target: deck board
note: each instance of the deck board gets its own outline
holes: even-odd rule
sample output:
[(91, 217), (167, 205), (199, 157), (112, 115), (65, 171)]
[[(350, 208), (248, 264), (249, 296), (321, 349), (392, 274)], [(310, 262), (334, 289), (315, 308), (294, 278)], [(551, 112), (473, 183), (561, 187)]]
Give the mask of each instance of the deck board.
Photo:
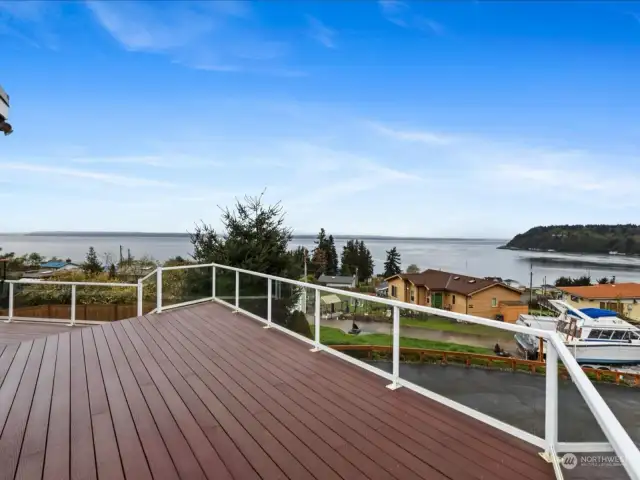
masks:
[(81, 326), (69, 327), (67, 324), (42, 321), (35, 322), (19, 321), (14, 321), (10, 323), (5, 323), (5, 321), (0, 321), (0, 353), (4, 347), (9, 345), (19, 343), (30, 340), (64, 332), (71, 331), (75, 328), (77, 329)]
[(212, 302), (149, 316), (84, 328), (64, 329), (42, 338), (43, 329), (31, 327), (20, 333), (13, 323), (10, 339), (23, 338), (21, 343), (3, 342), (0, 330), (0, 478), (111, 479), (310, 479), (513, 479), (541, 480), (554, 478), (552, 467), (538, 457), (536, 448), (407, 389), (388, 390), (384, 379), (325, 353), (310, 353), (308, 345), (273, 329), (265, 330), (258, 322)]

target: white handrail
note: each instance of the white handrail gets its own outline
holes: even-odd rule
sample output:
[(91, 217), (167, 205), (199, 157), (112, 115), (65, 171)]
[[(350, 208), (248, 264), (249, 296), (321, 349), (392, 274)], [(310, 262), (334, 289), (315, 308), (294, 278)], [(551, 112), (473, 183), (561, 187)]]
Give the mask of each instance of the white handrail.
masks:
[(406, 310), (411, 310), (487, 326), (510, 331), (517, 333), (522, 333), (539, 337), (548, 338), (550, 332), (545, 330), (476, 317), (471, 315), (448, 311), (432, 307), (428, 307), (404, 302), (381, 297), (375, 297), (357, 292), (348, 291), (276, 276), (213, 263), (211, 264), (205, 264), (200, 266), (210, 266), (259, 277), (287, 283), (303, 288), (312, 288), (329, 293), (346, 296), (370, 302), (374, 301), (378, 303)]
[(623, 466), (632, 480), (640, 480), (640, 451), (599, 393), (585, 374), (560, 337), (556, 332), (552, 332), (550, 341), (566, 369), (572, 378), (574, 383), (590, 409), (603, 432), (618, 455)]
[(152, 276), (156, 274), (157, 270), (157, 268), (155, 269), (140, 279), (139, 280), (143, 282)]
[(30, 285), (65, 285), (70, 286), (74, 285), (79, 286), (91, 286), (114, 287), (137, 287), (137, 283), (102, 282), (67, 281), (58, 281), (36, 280), (24, 279), (22, 280), (7, 280), (7, 283), (11, 283), (19, 285), (23, 284)]
[[(269, 327), (282, 331), (313, 345), (313, 351), (324, 351), (375, 373), (392, 381), (391, 388), (406, 387), (505, 431), (533, 444), (545, 448), (546, 458), (553, 463), (557, 475), (560, 470), (557, 452), (565, 452), (568, 446), (575, 447), (575, 453), (599, 452), (607, 445), (600, 443), (558, 443), (557, 433), (558, 421), (557, 359), (561, 360), (576, 386), (629, 476), (633, 480), (640, 480), (640, 451), (588, 378), (556, 332), (501, 322), (435, 308), (323, 286), (214, 263), (165, 267), (159, 267), (135, 283), (43, 281), (35, 280), (9, 280), (9, 323), (13, 316), (14, 284), (41, 285), (71, 285), (73, 290), (78, 286), (136, 287), (138, 292), (138, 310), (140, 311), (143, 290), (142, 283), (153, 275), (157, 276), (157, 306), (151, 313), (159, 313), (163, 310), (213, 300), (224, 304), (264, 323)], [(547, 362), (545, 438), (543, 439), (450, 400), (400, 378), (399, 371), (400, 309), (411, 310), (514, 332), (537, 336), (547, 340)], [(393, 373), (385, 372), (319, 343), (319, 322), (317, 322), (320, 292), (347, 296), (364, 301), (373, 302), (393, 307)], [(316, 324), (314, 340), (310, 340), (271, 321), (271, 286), (273, 281), (286, 283), (303, 288), (313, 288), (316, 292)], [(171, 305), (162, 305), (162, 271), (212, 267), (212, 297)], [(267, 279), (267, 320), (240, 308), (240, 273)], [(216, 296), (216, 274), (218, 269), (235, 271), (235, 295), (226, 298), (235, 300), (234, 305)], [(75, 312), (71, 312), (71, 321), (75, 321)]]

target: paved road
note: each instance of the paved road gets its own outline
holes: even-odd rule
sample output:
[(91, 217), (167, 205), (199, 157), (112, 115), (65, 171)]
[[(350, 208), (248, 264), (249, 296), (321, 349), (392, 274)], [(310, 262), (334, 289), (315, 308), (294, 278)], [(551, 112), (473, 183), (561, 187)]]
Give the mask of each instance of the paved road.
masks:
[[(545, 376), (475, 368), (452, 365), (445, 366), (430, 364), (402, 364), (400, 370), (401, 377), (430, 390), (536, 435), (544, 438)], [(567, 442), (589, 441), (594, 442), (606, 442), (605, 437), (576, 387), (569, 380), (559, 380), (559, 440)], [(640, 388), (625, 387), (606, 384), (596, 384), (597, 389), (634, 441), (640, 446)], [(574, 470), (564, 472), (567, 478), (609, 479), (628, 478), (622, 468), (606, 467), (579, 467)], [(387, 362), (375, 362), (376, 366), (390, 372), (391, 364)]]

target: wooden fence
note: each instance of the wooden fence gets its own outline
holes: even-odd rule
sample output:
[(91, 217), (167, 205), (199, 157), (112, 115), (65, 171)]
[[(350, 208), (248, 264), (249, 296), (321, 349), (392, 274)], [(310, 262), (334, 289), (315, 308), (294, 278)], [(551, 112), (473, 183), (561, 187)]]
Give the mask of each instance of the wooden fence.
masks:
[[(137, 305), (107, 304), (98, 304), (84, 305), (78, 304), (76, 307), (76, 320), (101, 321), (112, 321), (121, 320), (137, 316)], [(71, 319), (71, 305), (45, 305), (22, 307), (14, 308), (13, 316), (18, 317), (62, 319)], [(145, 302), (143, 305), (143, 312), (148, 313), (156, 307), (155, 303)], [(0, 309), (0, 316), (8, 316), (8, 310), (6, 309)]]

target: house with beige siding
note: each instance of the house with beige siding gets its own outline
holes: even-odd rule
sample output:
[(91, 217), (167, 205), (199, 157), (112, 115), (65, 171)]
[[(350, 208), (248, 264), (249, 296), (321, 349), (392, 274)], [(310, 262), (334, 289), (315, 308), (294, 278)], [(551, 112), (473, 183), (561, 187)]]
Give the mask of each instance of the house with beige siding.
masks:
[(414, 274), (399, 274), (386, 279), (388, 286), (388, 297), (408, 303), (438, 308), (459, 313), (468, 314), (490, 319), (500, 318), (508, 322), (515, 322), (520, 314), (528, 312), (528, 306), (520, 301), (522, 292), (518, 289), (511, 287), (495, 279), (484, 279), (438, 270), (428, 269), (423, 272)]
[(640, 283), (630, 283), (600, 284), (591, 286), (559, 287), (563, 295), (562, 299), (567, 303), (579, 309), (586, 308), (598, 308), (612, 310), (632, 320), (640, 321)]

